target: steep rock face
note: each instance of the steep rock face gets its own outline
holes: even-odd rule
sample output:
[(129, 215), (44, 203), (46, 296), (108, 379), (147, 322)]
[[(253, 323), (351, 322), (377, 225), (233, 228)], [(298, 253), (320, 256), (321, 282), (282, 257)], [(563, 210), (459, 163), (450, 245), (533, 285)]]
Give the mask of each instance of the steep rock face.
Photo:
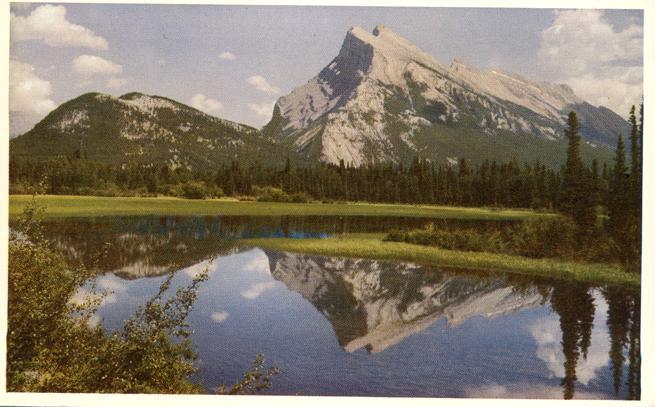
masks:
[(483, 279), (463, 274), (450, 274), (407, 263), (398, 264), (372, 260), (336, 258), (266, 251), (272, 276), (313, 304), (331, 322), (340, 345), (349, 353), (364, 347), (370, 352), (379, 352), (428, 327), (440, 318), (446, 318), (449, 324), (458, 324), (473, 316), (495, 317), (538, 305), (543, 298), (536, 289), (519, 292), (502, 279)]
[[(483, 72), (456, 60), (449, 66), (444, 65), (386, 27), (378, 26), (370, 34), (357, 26), (349, 30), (338, 55), (314, 78), (277, 101), (272, 120), (264, 127), (264, 133), (286, 142), (307, 158), (337, 164), (342, 161), (355, 166), (378, 162), (404, 162), (416, 156), (446, 162), (450, 155), (483, 155), (469, 158), (498, 158), (484, 155), (486, 147), (479, 148), (479, 152), (471, 152), (470, 146), (481, 142), (494, 146), (487, 139), (502, 135), (512, 143), (516, 137), (532, 149), (546, 146), (542, 153), (549, 153), (555, 148), (547, 144), (558, 144), (557, 149), (562, 150), (564, 125), (569, 109), (580, 110), (583, 136), (591, 143), (584, 149), (598, 149), (597, 144), (613, 146), (618, 132), (627, 132), (627, 122), (607, 109), (593, 107), (575, 95), (568, 86), (531, 81), (519, 76), (496, 71)], [(529, 144), (524, 141), (527, 136), (532, 140)]]
[(34, 159), (46, 158), (58, 155), (66, 155), (78, 150), (90, 158), (114, 164), (118, 163), (137, 162), (156, 165), (166, 165), (173, 169), (182, 166), (190, 168), (211, 165), (243, 157), (253, 158), (266, 155), (275, 149), (274, 141), (265, 137), (256, 129), (208, 115), (191, 107), (167, 98), (136, 93), (130, 93), (117, 98), (102, 93), (88, 93), (63, 104), (49, 114), (31, 130), (11, 141), (11, 152), (17, 156), (28, 156)]

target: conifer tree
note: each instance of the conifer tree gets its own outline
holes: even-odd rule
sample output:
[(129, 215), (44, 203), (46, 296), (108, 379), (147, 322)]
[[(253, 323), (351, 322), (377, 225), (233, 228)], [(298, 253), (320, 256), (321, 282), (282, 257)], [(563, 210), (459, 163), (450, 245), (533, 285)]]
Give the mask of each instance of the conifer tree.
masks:
[(627, 213), (628, 207), (627, 196), (628, 188), (626, 176), (627, 170), (625, 159), (625, 149), (622, 135), (619, 135), (616, 152), (615, 160), (610, 187), (610, 193), (608, 201), (609, 220), (610, 228), (614, 236), (620, 235), (625, 229), (627, 221)]
[(581, 229), (584, 232), (588, 231), (593, 228), (595, 221), (595, 209), (592, 202), (593, 198), (591, 192), (591, 183), (581, 158), (580, 151), (580, 144), (581, 138), (579, 134), (579, 126), (576, 113), (572, 111), (569, 113), (566, 134), (568, 141), (567, 159), (563, 174), (563, 180), (562, 191), (559, 208), (562, 213), (571, 217)]

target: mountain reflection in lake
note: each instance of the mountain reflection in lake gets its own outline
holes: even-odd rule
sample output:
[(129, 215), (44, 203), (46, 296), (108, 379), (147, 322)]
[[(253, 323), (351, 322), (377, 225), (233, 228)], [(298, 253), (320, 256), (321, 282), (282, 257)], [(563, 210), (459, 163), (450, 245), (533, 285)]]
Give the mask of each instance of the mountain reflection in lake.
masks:
[[(462, 397), (629, 399), (640, 398), (639, 291), (600, 287), (492, 273), (442, 270), (412, 264), (295, 254), (257, 249), (238, 250), (225, 235), (208, 233), (201, 240), (193, 227), (190, 233), (176, 231), (165, 222), (162, 233), (153, 233), (158, 222), (144, 221), (126, 226), (116, 222), (104, 236), (114, 246), (108, 249), (122, 258), (106, 267), (131, 279), (126, 279), (109, 272), (96, 277), (96, 286), (112, 290), (99, 309), (97, 320), (109, 329), (115, 329), (155, 292), (165, 277), (125, 272), (125, 264), (172, 265), (158, 258), (165, 253), (180, 265), (173, 281), (174, 287), (189, 283), (195, 274), (208, 267), (210, 278), (203, 284), (189, 321), (194, 331), (191, 338), (199, 354), (199, 371), (193, 378), (208, 388), (238, 380), (258, 352), (263, 352), (269, 362), (278, 366), (283, 372), (274, 378), (270, 394)], [(82, 231), (66, 221), (58, 230), (59, 244), (76, 241), (66, 229)], [(102, 235), (96, 242), (72, 245), (79, 254), (95, 246), (102, 247)], [(337, 233), (324, 226), (306, 230), (289, 228), (306, 233)], [(261, 229), (249, 229), (243, 226), (242, 233), (260, 233)], [(114, 234), (130, 233), (137, 237), (115, 238)], [(170, 248), (185, 244), (187, 249), (177, 252)], [(269, 220), (269, 227), (280, 220)]]

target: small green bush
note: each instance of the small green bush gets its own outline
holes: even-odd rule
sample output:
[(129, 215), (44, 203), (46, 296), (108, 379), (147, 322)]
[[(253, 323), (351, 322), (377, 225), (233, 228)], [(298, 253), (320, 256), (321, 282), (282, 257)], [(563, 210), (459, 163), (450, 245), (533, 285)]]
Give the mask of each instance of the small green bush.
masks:
[(542, 258), (546, 257), (568, 259), (578, 261), (582, 260), (611, 262), (616, 260), (617, 246), (601, 229), (590, 235), (582, 235), (574, 222), (568, 218), (562, 217), (540, 217), (524, 221), (517, 225), (505, 228), (501, 227), (476, 229), (472, 228), (455, 229), (447, 227), (436, 227), (433, 223), (424, 229), (408, 231), (391, 231), (384, 240), (404, 242), (422, 245), (440, 247), (445, 249), (482, 252), (503, 253), (533, 258)]
[(474, 251), (479, 252), (483, 251), (496, 253), (506, 251), (506, 244), (503, 239), (501, 233), (496, 231), (488, 232), (484, 232), (471, 229), (437, 229), (432, 224), (427, 228), (422, 230), (404, 231), (393, 231), (387, 235), (386, 240), (391, 241), (398, 241), (429, 246), (435, 246), (451, 250)]
[(263, 187), (253, 186), (252, 191), (253, 195), (255, 196), (257, 201), (264, 202), (293, 202), (293, 199), (297, 199), (297, 202), (303, 202), (304, 197), (308, 195), (303, 193), (297, 194), (293, 194), (298, 196), (294, 198), (286, 193), (282, 189), (270, 186)]
[(209, 193), (207, 188), (204, 183), (199, 182), (195, 182), (191, 181), (193, 182), (188, 182), (182, 185), (181, 190), (183, 197), (189, 199), (203, 199), (207, 197)]
[(578, 228), (574, 222), (568, 218), (562, 217), (544, 217), (527, 220), (510, 230), (508, 236), (513, 253), (523, 256), (535, 258), (550, 257), (567, 258), (581, 260), (583, 257), (579, 250)]
[(304, 192), (300, 192), (290, 195), (290, 198), (289, 202), (296, 203), (307, 203), (312, 201), (312, 197), (308, 194)]

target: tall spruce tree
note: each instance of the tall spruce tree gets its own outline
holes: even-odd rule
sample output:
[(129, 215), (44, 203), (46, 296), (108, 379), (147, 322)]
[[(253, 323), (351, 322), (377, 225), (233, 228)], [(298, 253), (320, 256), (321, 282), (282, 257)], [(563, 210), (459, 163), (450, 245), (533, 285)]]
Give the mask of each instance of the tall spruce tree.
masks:
[(625, 149), (622, 135), (619, 135), (616, 152), (614, 167), (612, 173), (612, 177), (610, 185), (610, 192), (608, 202), (609, 222), (610, 230), (615, 237), (620, 235), (624, 231), (626, 227), (629, 203), (627, 197), (628, 196), (627, 169), (625, 159)]
[(560, 197), (560, 201), (559, 210), (566, 215), (571, 217), (581, 229), (581, 231), (586, 232), (594, 228), (595, 222), (595, 211), (590, 177), (585, 167), (580, 154), (580, 146), (581, 138), (579, 132), (579, 125), (576, 113), (572, 111), (569, 113), (566, 134), (568, 141), (567, 159), (563, 174), (563, 178), (562, 193)]

